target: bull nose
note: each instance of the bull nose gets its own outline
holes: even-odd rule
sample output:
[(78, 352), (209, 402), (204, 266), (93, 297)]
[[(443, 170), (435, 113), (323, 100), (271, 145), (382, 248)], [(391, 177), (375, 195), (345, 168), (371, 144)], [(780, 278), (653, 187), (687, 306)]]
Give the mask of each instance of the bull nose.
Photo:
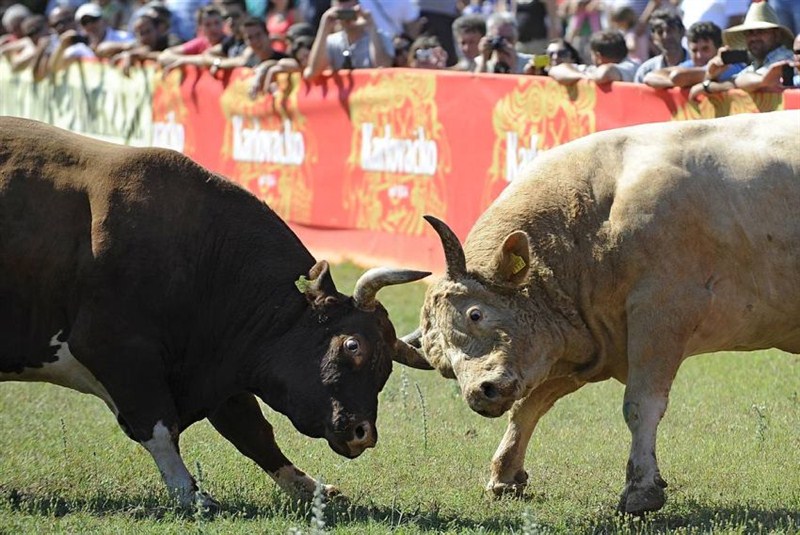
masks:
[(365, 449), (375, 447), (377, 440), (377, 433), (374, 427), (370, 422), (365, 420), (353, 426), (352, 437), (347, 443), (348, 446), (352, 452), (358, 454), (364, 451)]
[(500, 391), (498, 387), (495, 383), (486, 381), (480, 384), (480, 390), (482, 394), (487, 400), (492, 401), (500, 397)]
[(491, 417), (496, 417), (502, 415), (513, 403), (516, 399), (518, 390), (516, 381), (485, 380), (481, 382), (473, 388), (466, 392), (466, 399), (471, 408), (475, 411), (484, 416)]

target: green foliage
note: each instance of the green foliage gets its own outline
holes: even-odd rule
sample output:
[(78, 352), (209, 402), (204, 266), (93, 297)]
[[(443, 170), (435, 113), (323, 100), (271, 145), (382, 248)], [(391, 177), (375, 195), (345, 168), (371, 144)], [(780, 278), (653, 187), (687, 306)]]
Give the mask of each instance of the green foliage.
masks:
[[(99, 399), (50, 385), (0, 383), (0, 533), (189, 533), (232, 534), (308, 532), (311, 527), (333, 534), (503, 533), (516, 534), (786, 533), (800, 533), (800, 403), (798, 399), (799, 358), (774, 351), (717, 354), (689, 359), (677, 374), (669, 409), (659, 429), (658, 453), (661, 472), (669, 483), (666, 508), (643, 519), (619, 517), (614, 510), (622, 487), (630, 441), (621, 410), (623, 386), (611, 381), (590, 385), (558, 402), (543, 419), (530, 442), (526, 462), (530, 484), (523, 499), (492, 500), (484, 494), (489, 462), (505, 430), (505, 418), (485, 419), (469, 410), (454, 383), (432, 373), (397, 366), (380, 397), (378, 446), (352, 461), (336, 455), (323, 442), (300, 435), (283, 416), (263, 407), (283, 450), (301, 469), (339, 487), (347, 498), (300, 505), (276, 488), (274, 482), (226, 441), (204, 420), (182, 434), (181, 453), (205, 490), (221, 503), (221, 513), (211, 517), (180, 512), (173, 506), (150, 456), (121, 432), (113, 416)], [(382, 289), (378, 297), (386, 305), (400, 335), (415, 329), (425, 288), (424, 283)], [(339, 290), (350, 293), (361, 269), (348, 264), (332, 267)]]

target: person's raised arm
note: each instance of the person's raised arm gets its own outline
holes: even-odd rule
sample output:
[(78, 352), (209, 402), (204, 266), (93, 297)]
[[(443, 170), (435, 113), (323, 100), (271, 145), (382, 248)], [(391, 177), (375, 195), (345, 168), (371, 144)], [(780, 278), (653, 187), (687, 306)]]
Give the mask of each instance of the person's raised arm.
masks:
[(54, 73), (66, 68), (77, 59), (76, 58), (70, 57), (65, 57), (65, 52), (67, 48), (76, 43), (81, 36), (74, 30), (67, 30), (59, 37), (59, 42), (55, 50), (49, 59), (48, 66), (48, 71)]
[(48, 49), (50, 45), (52, 37), (49, 35), (41, 37), (37, 43), (37, 47), (36, 54), (33, 60), (32, 66), (33, 78), (34, 82), (39, 82), (45, 78), (49, 73), (49, 56)]
[(483, 73), (488, 72), (488, 62), (493, 52), (490, 37), (482, 36), (479, 42), (479, 54), (475, 59), (475, 66), (472, 72), (479, 73)]
[(330, 66), (327, 49), (327, 38), (333, 31), (336, 21), (336, 7), (331, 7), (323, 13), (316, 36), (313, 43), (309, 56), (308, 64), (304, 71), (304, 78), (308, 79), (317, 77), (327, 68)]
[(545, 4), (547, 16), (548, 34), (548, 39), (552, 40), (562, 36), (562, 29), (563, 27), (560, 14), (559, 12), (557, 0), (546, 0)]
[(370, 44), (370, 53), (372, 64), (376, 67), (390, 67), (393, 62), (393, 55), (386, 51), (383, 41), (370, 12), (363, 9), (358, 9), (365, 22), (365, 26), (369, 36)]

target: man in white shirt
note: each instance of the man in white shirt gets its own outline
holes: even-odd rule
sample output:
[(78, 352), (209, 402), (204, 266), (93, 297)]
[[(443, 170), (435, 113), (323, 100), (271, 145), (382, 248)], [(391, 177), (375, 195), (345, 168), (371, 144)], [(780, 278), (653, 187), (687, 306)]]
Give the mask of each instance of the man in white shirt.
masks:
[(395, 37), (403, 33), (407, 33), (406, 28), (419, 20), (420, 11), (418, 0), (392, 0), (387, 2), (386, 0), (359, 0), (361, 7), (371, 13), (374, 20), (379, 31), (393, 39)]
[(712, 22), (723, 30), (733, 25), (741, 23), (750, 4), (750, 0), (690, 0), (681, 2), (682, 18), (684, 27), (688, 28), (698, 22)]

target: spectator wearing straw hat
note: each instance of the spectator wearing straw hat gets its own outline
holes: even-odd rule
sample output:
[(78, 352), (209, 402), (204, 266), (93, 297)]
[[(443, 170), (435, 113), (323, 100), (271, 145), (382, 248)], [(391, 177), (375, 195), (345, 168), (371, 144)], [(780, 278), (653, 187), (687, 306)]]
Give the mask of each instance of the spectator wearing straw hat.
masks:
[[(711, 93), (723, 91), (736, 87), (750, 92), (767, 89), (777, 89), (780, 85), (782, 67), (793, 60), (792, 45), (794, 37), (790, 30), (781, 24), (776, 14), (767, 2), (762, 0), (753, 2), (748, 10), (743, 23), (723, 31), (723, 40), (726, 46), (722, 47), (716, 57), (708, 62), (706, 78), (702, 83), (692, 87), (690, 95), (693, 99), (702, 92)], [(737, 50), (746, 49), (752, 61), (729, 82), (718, 82), (729, 66), (723, 62), (722, 53), (730, 49)]]

